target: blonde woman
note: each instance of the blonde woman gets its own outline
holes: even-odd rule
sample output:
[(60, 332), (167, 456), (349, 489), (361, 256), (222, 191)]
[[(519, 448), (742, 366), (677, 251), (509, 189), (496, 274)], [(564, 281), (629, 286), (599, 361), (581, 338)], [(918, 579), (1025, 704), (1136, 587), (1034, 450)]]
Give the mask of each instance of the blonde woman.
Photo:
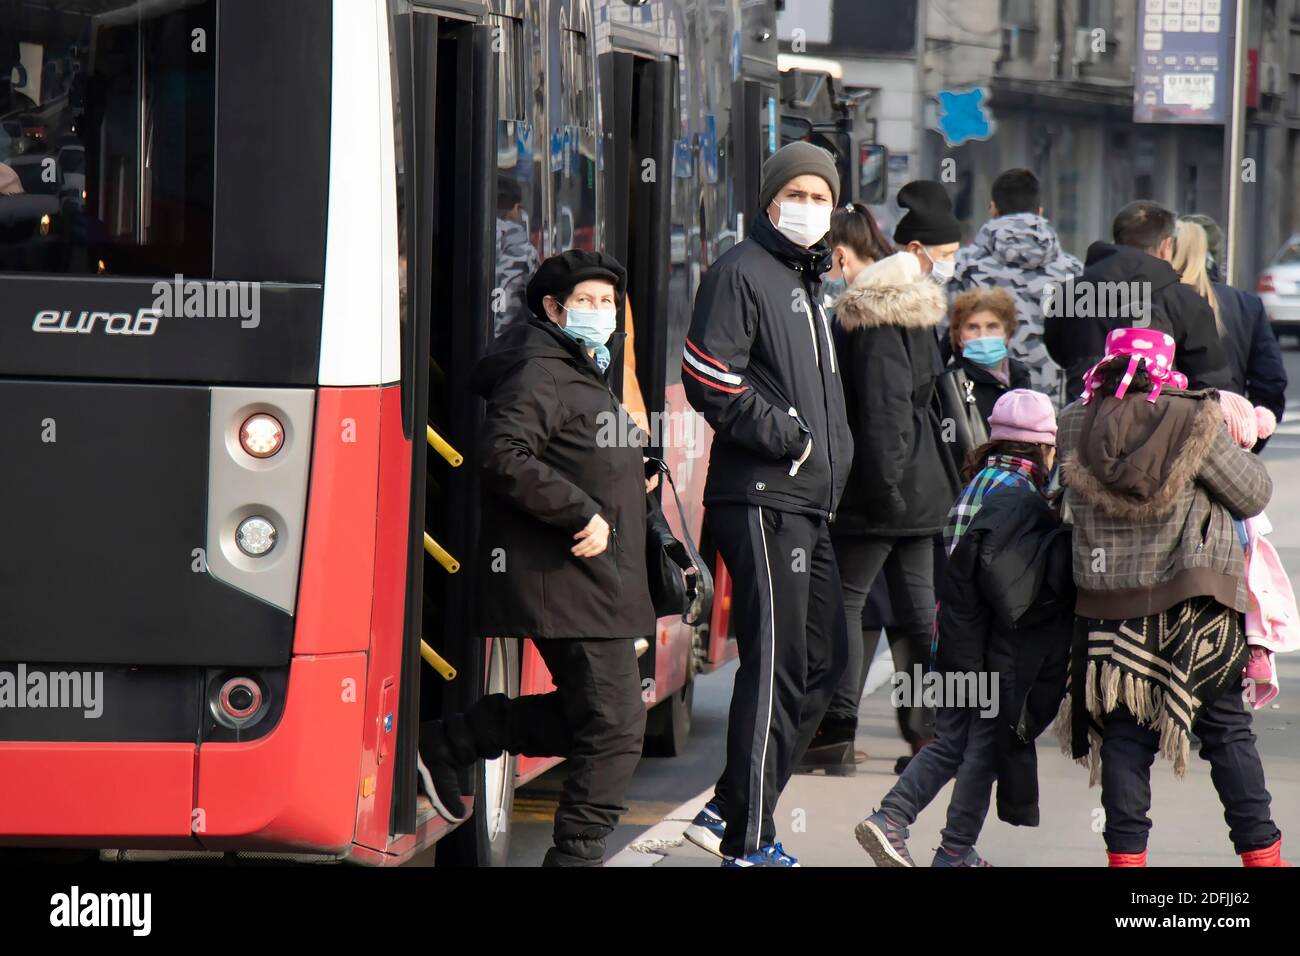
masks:
[(1182, 282), (1193, 287), (1201, 297), (1207, 301), (1215, 315), (1216, 325), (1222, 338), (1224, 330), (1219, 302), (1208, 273), (1208, 240), (1206, 232), (1201, 225), (1184, 219), (1177, 222), (1172, 266), (1179, 273)]
[[(1272, 331), (1262, 301), (1258, 296), (1212, 280), (1209, 271), (1210, 251), (1207, 232), (1201, 223), (1206, 217), (1189, 217), (1179, 220), (1176, 231), (1176, 243), (1171, 265), (1180, 275), (1182, 283), (1190, 286), (1212, 307), (1231, 383), (1223, 387), (1246, 397), (1251, 404), (1266, 407), (1280, 420), (1285, 406), (1285, 394), (1288, 381), (1279, 343)], [(1254, 449), (1259, 452), (1265, 446), (1262, 440)]]

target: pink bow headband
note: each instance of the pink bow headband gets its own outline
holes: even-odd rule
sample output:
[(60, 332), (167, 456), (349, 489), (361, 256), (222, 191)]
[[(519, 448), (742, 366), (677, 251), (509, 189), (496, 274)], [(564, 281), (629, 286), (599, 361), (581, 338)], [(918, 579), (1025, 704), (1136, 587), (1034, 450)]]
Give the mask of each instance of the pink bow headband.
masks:
[(1082, 403), (1087, 405), (1101, 386), (1101, 370), (1116, 357), (1129, 356), (1128, 366), (1116, 389), (1115, 397), (1123, 399), (1139, 368), (1139, 360), (1145, 360), (1147, 373), (1152, 382), (1152, 387), (1145, 400), (1154, 403), (1165, 385), (1178, 389), (1187, 389), (1188, 381), (1184, 374), (1173, 369), (1175, 346), (1173, 337), (1157, 330), (1140, 328), (1119, 328), (1111, 331), (1107, 337), (1104, 357), (1085, 373)]

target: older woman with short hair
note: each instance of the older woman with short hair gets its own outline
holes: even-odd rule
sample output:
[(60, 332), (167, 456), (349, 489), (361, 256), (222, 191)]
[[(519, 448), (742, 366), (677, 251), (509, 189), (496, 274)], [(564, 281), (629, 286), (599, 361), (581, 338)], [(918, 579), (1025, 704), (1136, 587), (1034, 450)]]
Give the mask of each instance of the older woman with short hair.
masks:
[(949, 364), (960, 367), (972, 382), (977, 405), (986, 424), (999, 397), (1008, 390), (1031, 387), (1030, 369), (1026, 364), (1009, 356), (1009, 345), (1017, 327), (1016, 303), (1010, 293), (1000, 288), (976, 288), (960, 294), (952, 303), (949, 333), (952, 355)]

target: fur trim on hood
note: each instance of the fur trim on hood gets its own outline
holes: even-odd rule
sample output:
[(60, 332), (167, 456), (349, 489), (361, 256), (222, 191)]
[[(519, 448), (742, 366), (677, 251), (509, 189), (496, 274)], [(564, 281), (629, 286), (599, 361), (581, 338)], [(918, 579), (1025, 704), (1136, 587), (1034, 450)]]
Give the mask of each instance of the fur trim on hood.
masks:
[[(1205, 455), (1223, 426), (1222, 408), (1211, 393), (1210, 400), (1198, 402), (1185, 440), (1178, 449), (1170, 449), (1172, 460), (1166, 460), (1165, 475), (1151, 495), (1144, 497), (1117, 491), (1102, 483), (1089, 465), (1097, 463), (1080, 460), (1080, 449), (1088, 452), (1087, 459), (1100, 454), (1107, 459), (1103, 464), (1112, 465), (1129, 457), (1135, 449), (1113, 449), (1104, 447), (1106, 442), (1097, 440), (1086, 426), (1080, 437), (1080, 447), (1068, 454), (1061, 464), (1062, 481), (1087, 502), (1106, 514), (1140, 523), (1148, 523), (1161, 517), (1173, 507), (1175, 500), (1195, 477)], [(1140, 401), (1140, 395), (1120, 400), (1126, 402)]]
[(912, 253), (901, 251), (863, 269), (852, 284), (834, 303), (835, 318), (846, 331), (885, 326), (897, 326), (906, 329), (929, 328), (937, 325), (947, 312), (947, 296), (941, 287), (921, 272), (920, 264)]

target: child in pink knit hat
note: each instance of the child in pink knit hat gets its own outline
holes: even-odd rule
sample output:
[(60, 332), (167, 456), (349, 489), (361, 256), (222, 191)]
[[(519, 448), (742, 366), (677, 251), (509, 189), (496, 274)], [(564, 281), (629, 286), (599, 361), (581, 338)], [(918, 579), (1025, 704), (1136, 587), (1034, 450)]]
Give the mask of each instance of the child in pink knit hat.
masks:
[[(1273, 657), (1273, 653), (1291, 651), (1300, 645), (1300, 616), (1291, 584), (1280, 557), (1266, 535), (1272, 528), (1265, 514), (1253, 518), (1233, 521), (1245, 552), (1245, 578), (1251, 606), (1245, 615), (1246, 639), (1250, 649), (1243, 677), (1244, 700), (1258, 710), (1278, 696), (1279, 688)], [(1220, 389), (1219, 398), (1229, 432), (1236, 443), (1247, 450), (1271, 435), (1276, 426), (1276, 418), (1269, 409), (1253, 406), (1244, 396)]]
[[(1055, 457), (1057, 425), (1051, 401), (1042, 393), (1014, 388), (998, 398), (990, 416), (990, 440), (969, 454), (962, 476), (967, 483), (950, 511), (944, 534), (950, 557), (940, 581), (935, 635), (931, 651), (935, 673), (943, 675), (945, 686), (977, 686), (982, 678), (991, 695), (978, 704), (962, 693), (942, 700), (937, 710), (935, 739), (910, 761), (877, 810), (859, 823), (854, 835), (878, 866), (914, 867), (906, 842), (911, 824), (953, 778), (957, 779), (932, 867), (989, 867), (975, 849), (996, 781), (998, 818), (1017, 826), (1039, 825), (1034, 740), (1054, 719), (1065, 688), (1075, 594), (1071, 561), (1071, 539), (1045, 494)], [(895, 675), (895, 704), (906, 697), (910, 675)]]
[(1253, 406), (1243, 395), (1219, 389), (1219, 400), (1223, 410), (1225, 421), (1235, 442), (1244, 448), (1251, 449), (1258, 442), (1271, 436), (1278, 422), (1273, 412), (1262, 406)]

